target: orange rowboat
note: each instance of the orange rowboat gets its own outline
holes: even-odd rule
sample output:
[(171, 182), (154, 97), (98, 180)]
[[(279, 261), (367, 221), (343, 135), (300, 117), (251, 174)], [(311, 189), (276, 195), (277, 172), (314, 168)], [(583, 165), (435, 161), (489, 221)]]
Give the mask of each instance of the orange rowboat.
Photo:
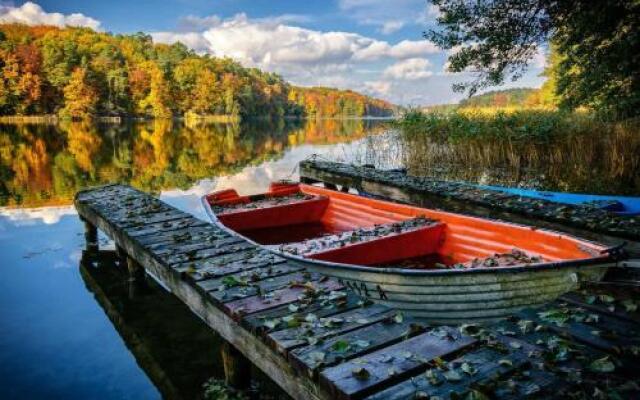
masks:
[(234, 189), (222, 190), (203, 197), (203, 204), (214, 223), (236, 235), (246, 238), (312, 271), (335, 277), (371, 299), (433, 322), (450, 323), (463, 320), (500, 318), (523, 308), (543, 304), (576, 287), (581, 280), (599, 280), (615, 261), (604, 246), (559, 233), (526, 226), (377, 200), (303, 184), (273, 183), (268, 193), (250, 196), (239, 196)]

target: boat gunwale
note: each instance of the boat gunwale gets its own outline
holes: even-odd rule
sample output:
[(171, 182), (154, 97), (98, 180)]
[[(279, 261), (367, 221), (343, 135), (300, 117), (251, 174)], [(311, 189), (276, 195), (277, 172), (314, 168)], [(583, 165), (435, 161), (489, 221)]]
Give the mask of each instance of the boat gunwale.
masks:
[[(592, 266), (600, 264), (607, 268), (618, 261), (607, 250), (602, 244), (589, 240), (575, 237), (562, 232), (547, 229), (535, 228), (537, 230), (552, 234), (563, 235), (577, 240), (585, 244), (589, 244), (603, 249), (601, 255), (588, 258), (529, 264), (504, 267), (478, 267), (467, 269), (413, 269), (394, 267), (374, 267), (352, 264), (340, 263), (302, 257), (283, 252), (256, 242), (223, 224), (213, 211), (206, 195), (200, 197), (206, 213), (214, 224), (230, 234), (243, 239), (268, 251), (273, 254), (293, 262), (304, 265), (313, 265), (317, 267), (337, 268), (349, 271), (397, 275), (402, 276), (450, 276), (469, 274), (504, 274), (528, 271), (536, 271), (559, 270), (573, 267)], [(490, 218), (481, 218), (488, 221), (523, 228), (531, 228), (531, 226)], [(478, 217), (463, 213), (452, 213), (474, 218)]]

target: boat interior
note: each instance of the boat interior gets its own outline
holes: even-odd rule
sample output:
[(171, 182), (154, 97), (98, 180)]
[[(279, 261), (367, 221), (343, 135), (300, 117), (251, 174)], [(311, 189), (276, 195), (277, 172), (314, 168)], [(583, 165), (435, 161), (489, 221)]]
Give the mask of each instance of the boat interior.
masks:
[(560, 234), (502, 222), (377, 200), (310, 185), (286, 183), (273, 183), (268, 193), (241, 197), (233, 188), (216, 192), (204, 197), (219, 222), (231, 230), (262, 245), (273, 246), (291, 254), (325, 261), (372, 266), (396, 266), (404, 268), (460, 268), (509, 266), (586, 259), (600, 256), (601, 247)]

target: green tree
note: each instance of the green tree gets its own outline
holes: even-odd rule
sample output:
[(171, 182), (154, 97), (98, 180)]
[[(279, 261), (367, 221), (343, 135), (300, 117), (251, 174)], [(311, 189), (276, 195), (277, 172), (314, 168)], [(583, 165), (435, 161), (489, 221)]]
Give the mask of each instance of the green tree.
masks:
[(449, 69), (454, 72), (475, 71), (475, 80), (453, 86), (457, 91), (469, 90), (470, 95), (482, 88), (503, 83), (507, 77), (514, 79), (519, 78), (539, 49), (551, 41), (561, 56), (557, 69), (557, 92), (561, 107), (569, 109), (585, 106), (619, 117), (640, 116), (640, 3), (636, 0), (604, 0), (600, 1), (582, 0), (565, 1), (547, 0), (430, 0), (440, 10), (439, 27), (425, 32), (425, 36), (443, 48), (456, 50), (449, 58)]

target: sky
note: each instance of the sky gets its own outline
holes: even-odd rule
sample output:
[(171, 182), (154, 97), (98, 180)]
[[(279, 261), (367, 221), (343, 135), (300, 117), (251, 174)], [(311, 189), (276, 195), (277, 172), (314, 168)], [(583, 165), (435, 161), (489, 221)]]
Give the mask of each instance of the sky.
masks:
[[(167, 0), (163, 1), (129, 0), (92, 1), (88, 0), (41, 0), (34, 2), (0, 0), (0, 22), (81, 26), (87, 26), (97, 30), (116, 33), (146, 32), (157, 42), (171, 43), (179, 41), (198, 52), (231, 57), (244, 65), (278, 73), (293, 84), (308, 86), (326, 86), (355, 90), (405, 106), (414, 106), (455, 103), (465, 96), (451, 91), (451, 84), (471, 80), (469, 73), (451, 74), (444, 68), (448, 53), (422, 37), (423, 32), (436, 24), (438, 11), (425, 0)], [(544, 80), (540, 75), (546, 58), (541, 50), (523, 78), (502, 87), (539, 87)]]

